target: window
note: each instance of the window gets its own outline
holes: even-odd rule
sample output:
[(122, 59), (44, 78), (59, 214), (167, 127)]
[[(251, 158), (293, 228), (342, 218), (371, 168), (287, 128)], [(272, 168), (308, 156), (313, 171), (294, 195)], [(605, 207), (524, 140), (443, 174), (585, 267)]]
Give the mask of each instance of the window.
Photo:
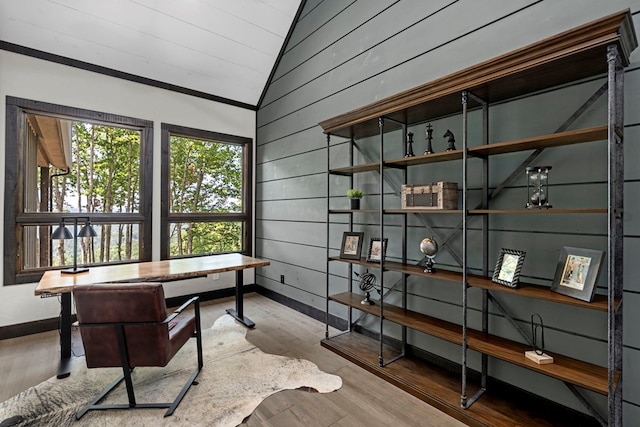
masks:
[(250, 253), (251, 219), (250, 187), (251, 171), (251, 139), (247, 138), (163, 124), (162, 129), (162, 208), (161, 255), (162, 259), (219, 253), (239, 252)]
[(7, 134), (5, 158), (5, 213), (4, 252), (5, 260), (16, 261), (4, 263), (4, 284), (38, 281), (43, 272), (54, 267), (62, 268), (74, 264), (74, 240), (52, 240), (52, 232), (60, 225), (64, 225), (73, 235), (76, 222), (78, 230), (89, 221), (98, 235), (93, 238), (77, 238), (77, 257), (78, 265), (95, 265), (113, 263), (134, 262), (150, 259), (150, 236), (151, 218), (150, 187), (152, 148), (152, 122), (33, 101), (7, 97)]

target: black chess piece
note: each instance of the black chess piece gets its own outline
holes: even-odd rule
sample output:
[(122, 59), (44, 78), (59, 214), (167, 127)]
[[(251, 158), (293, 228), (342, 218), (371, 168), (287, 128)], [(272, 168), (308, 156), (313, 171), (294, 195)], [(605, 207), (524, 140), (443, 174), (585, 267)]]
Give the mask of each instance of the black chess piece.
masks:
[(413, 142), (413, 133), (410, 131), (407, 135), (406, 152), (404, 157), (411, 157), (415, 156), (412, 146)]
[(428, 154), (433, 154), (434, 152), (432, 146), (432, 139), (433, 129), (431, 124), (428, 124), (425, 131), (426, 133), (427, 147), (424, 153), (425, 155)]
[(454, 134), (448, 129), (444, 135), (443, 136), (444, 138), (448, 138), (448, 146), (446, 151), (452, 151), (456, 150), (455, 145), (455, 141)]

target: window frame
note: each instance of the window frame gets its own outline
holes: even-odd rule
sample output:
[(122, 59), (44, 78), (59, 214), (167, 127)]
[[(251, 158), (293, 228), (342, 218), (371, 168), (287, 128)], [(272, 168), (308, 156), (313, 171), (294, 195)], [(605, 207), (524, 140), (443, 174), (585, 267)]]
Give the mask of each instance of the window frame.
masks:
[[(24, 212), (23, 187), (23, 119), (26, 114), (46, 115), (76, 121), (83, 121), (138, 129), (140, 133), (140, 205), (138, 213), (82, 213), (82, 217), (88, 217), (93, 225), (121, 223), (138, 223), (140, 248), (138, 260), (108, 262), (109, 265), (151, 261), (152, 215), (153, 171), (153, 121), (26, 99), (6, 96), (5, 167), (5, 194), (3, 249), (3, 279), (5, 285), (35, 282), (40, 280), (45, 271), (65, 267), (52, 267), (24, 270), (22, 266), (22, 227), (37, 225), (58, 225), (61, 219), (72, 219), (79, 215), (72, 213), (44, 212)], [(102, 263), (94, 265), (107, 265)]]
[[(208, 254), (199, 254), (185, 255), (181, 257), (170, 257), (170, 228), (172, 223), (181, 222), (242, 222), (242, 250), (237, 252), (247, 255), (252, 255), (253, 217), (252, 187), (253, 177), (253, 139), (244, 137), (165, 123), (161, 123), (161, 209), (160, 256), (162, 260), (203, 256)], [(170, 150), (171, 136), (175, 136), (206, 140), (217, 142), (243, 145), (243, 191), (242, 212), (232, 213), (170, 213)]]

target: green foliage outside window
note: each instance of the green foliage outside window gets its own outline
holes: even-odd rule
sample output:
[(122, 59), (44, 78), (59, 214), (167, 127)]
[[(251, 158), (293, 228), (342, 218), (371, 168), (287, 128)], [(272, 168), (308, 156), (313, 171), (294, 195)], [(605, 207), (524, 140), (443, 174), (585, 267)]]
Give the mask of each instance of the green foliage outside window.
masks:
[(239, 145), (177, 136), (172, 136), (170, 142), (170, 214), (194, 214), (211, 213), (209, 217), (200, 217), (198, 221), (172, 222), (170, 229), (170, 256), (230, 252), (242, 250), (242, 223), (237, 221), (222, 221), (215, 214), (242, 212), (243, 190), (243, 147)]
[[(51, 179), (51, 191), (50, 212), (95, 213), (139, 213), (140, 195), (140, 134), (138, 130), (73, 121), (70, 146), (72, 164), (68, 172), (54, 168), (47, 169)], [(126, 260), (135, 260), (139, 258), (138, 225), (126, 224), (93, 224), (99, 236), (93, 239), (79, 239), (78, 257), (80, 263), (101, 263)], [(51, 265), (71, 265), (73, 258), (73, 241), (53, 241)]]

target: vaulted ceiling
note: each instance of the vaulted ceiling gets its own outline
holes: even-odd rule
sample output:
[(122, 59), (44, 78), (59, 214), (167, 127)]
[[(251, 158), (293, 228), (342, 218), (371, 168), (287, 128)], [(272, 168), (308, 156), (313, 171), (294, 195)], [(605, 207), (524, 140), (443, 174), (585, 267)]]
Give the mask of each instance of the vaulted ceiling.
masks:
[(257, 104), (298, 10), (302, 0), (1, 0), (0, 5), (0, 41), (6, 45), (24, 47), (83, 62), (130, 75), (253, 106)]

